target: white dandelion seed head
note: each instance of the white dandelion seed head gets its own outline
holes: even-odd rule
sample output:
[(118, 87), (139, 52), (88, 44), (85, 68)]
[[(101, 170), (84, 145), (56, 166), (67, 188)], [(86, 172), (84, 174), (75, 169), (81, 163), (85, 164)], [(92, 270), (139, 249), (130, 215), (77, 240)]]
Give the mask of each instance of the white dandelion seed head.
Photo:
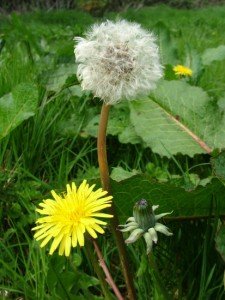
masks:
[(154, 34), (145, 30), (138, 24), (122, 20), (116, 22), (108, 21), (92, 27), (90, 31), (86, 33), (85, 38), (76, 37), (75, 55), (78, 66), (77, 74), (83, 89), (92, 91), (95, 97), (99, 97), (107, 104), (114, 104), (123, 99), (131, 100), (141, 96), (147, 95), (150, 91), (154, 89), (158, 80), (162, 77), (163, 73), (162, 65), (160, 64), (159, 51)]

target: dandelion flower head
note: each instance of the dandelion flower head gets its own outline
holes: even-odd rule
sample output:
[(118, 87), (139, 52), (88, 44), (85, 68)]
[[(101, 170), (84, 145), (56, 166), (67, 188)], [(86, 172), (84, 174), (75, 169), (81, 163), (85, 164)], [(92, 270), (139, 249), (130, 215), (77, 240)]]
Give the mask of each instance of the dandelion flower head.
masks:
[(107, 196), (107, 192), (102, 190), (101, 188), (94, 191), (95, 185), (90, 186), (85, 179), (80, 186), (76, 187), (75, 183), (67, 184), (67, 191), (64, 195), (59, 195), (54, 191), (50, 191), (54, 199), (46, 199), (38, 205), (41, 207), (35, 210), (44, 216), (38, 218), (36, 222), (37, 226), (32, 229), (36, 231), (34, 238), (42, 241), (40, 246), (43, 247), (51, 240), (53, 240), (49, 252), (51, 255), (59, 247), (59, 255), (69, 256), (72, 247), (76, 247), (79, 243), (80, 247), (84, 246), (84, 236), (86, 232), (93, 238), (97, 238), (97, 233), (103, 234), (104, 231), (101, 225), (106, 225), (106, 222), (98, 219), (99, 218), (110, 218), (114, 216), (99, 211), (111, 206), (111, 202), (112, 196)]
[(177, 65), (173, 67), (173, 71), (174, 71), (176, 75), (181, 76), (192, 76), (192, 72), (193, 73), (191, 69), (182, 65)]
[(77, 74), (83, 89), (92, 91), (95, 97), (98, 97), (107, 104), (114, 104), (123, 99), (132, 100), (142, 95), (146, 95), (156, 86), (156, 82), (162, 77), (163, 69), (160, 63), (159, 50), (157, 45), (155, 36), (150, 32), (141, 28), (140, 24), (132, 23), (122, 20), (115, 22), (107, 21), (98, 25), (94, 25), (89, 32), (87, 32), (84, 38), (76, 37), (75, 55), (78, 66)]
[(156, 205), (150, 206), (145, 199), (141, 199), (141, 200), (137, 202), (134, 206), (133, 211), (133, 217), (129, 217), (125, 225), (119, 225), (120, 231), (125, 232), (131, 232), (130, 236), (124, 241), (128, 244), (136, 242), (139, 238), (143, 236), (145, 240), (147, 247), (147, 255), (151, 251), (153, 246), (153, 242), (157, 244), (158, 238), (157, 232), (159, 232), (169, 236), (173, 235), (166, 226), (158, 222), (157, 221), (161, 218), (171, 213), (164, 213), (157, 215), (153, 212), (160, 206)]

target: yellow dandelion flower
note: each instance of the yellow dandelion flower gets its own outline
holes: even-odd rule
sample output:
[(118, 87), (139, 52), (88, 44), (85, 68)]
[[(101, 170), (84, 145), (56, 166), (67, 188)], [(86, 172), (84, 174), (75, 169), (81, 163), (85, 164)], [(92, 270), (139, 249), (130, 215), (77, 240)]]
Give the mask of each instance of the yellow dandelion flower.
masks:
[(192, 76), (192, 72), (193, 73), (191, 69), (182, 65), (177, 65), (173, 67), (173, 71), (174, 71), (176, 75), (187, 76)]
[(52, 254), (59, 246), (59, 255), (69, 256), (72, 247), (76, 247), (77, 245), (84, 246), (84, 236), (86, 232), (90, 234), (90, 237), (97, 238), (97, 233), (103, 234), (104, 230), (100, 225), (106, 225), (107, 223), (97, 218), (110, 218), (114, 216), (99, 211), (111, 206), (111, 202), (112, 196), (106, 196), (107, 192), (102, 190), (101, 188), (94, 191), (95, 185), (90, 186), (85, 179), (77, 189), (75, 183), (67, 184), (67, 191), (64, 195), (59, 195), (54, 191), (50, 191), (54, 199), (46, 199), (38, 205), (41, 207), (36, 209), (43, 217), (38, 218), (36, 222), (37, 226), (32, 229), (36, 231), (33, 237), (37, 240), (42, 240), (40, 247), (44, 247), (53, 238), (49, 253)]

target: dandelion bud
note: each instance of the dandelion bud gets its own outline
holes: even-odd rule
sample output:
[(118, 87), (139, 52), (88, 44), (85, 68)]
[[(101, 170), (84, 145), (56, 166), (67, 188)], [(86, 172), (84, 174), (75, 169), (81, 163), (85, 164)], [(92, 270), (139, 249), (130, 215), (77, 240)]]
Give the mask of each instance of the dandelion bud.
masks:
[(120, 230), (123, 232), (131, 232), (130, 236), (124, 241), (128, 244), (133, 243), (143, 236), (145, 240), (147, 248), (147, 254), (151, 251), (153, 244), (158, 242), (158, 236), (157, 232), (159, 232), (169, 236), (173, 235), (166, 226), (158, 222), (157, 221), (161, 218), (171, 213), (164, 213), (157, 215), (153, 212), (160, 206), (156, 205), (150, 206), (145, 199), (141, 199), (141, 200), (137, 202), (134, 206), (133, 211), (133, 217), (128, 218), (125, 225), (119, 225)]
[(147, 230), (155, 225), (155, 216), (153, 212), (152, 208), (145, 199), (141, 199), (141, 200), (137, 202), (134, 206), (133, 211), (133, 215), (140, 228), (141, 228), (146, 231)]

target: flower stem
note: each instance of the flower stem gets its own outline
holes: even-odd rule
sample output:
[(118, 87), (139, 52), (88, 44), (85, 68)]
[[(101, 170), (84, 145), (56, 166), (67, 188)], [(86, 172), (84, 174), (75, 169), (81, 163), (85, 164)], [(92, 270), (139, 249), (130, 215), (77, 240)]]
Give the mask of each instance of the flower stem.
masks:
[(162, 297), (166, 300), (170, 300), (171, 298), (168, 294), (162, 282), (162, 278), (158, 269), (158, 267), (155, 261), (154, 255), (153, 255), (152, 251), (148, 254), (149, 262), (149, 263), (151, 267), (154, 279), (154, 281), (156, 285), (158, 291)]
[[(109, 113), (110, 105), (103, 104), (100, 117), (98, 137), (97, 145), (98, 151), (98, 158), (101, 180), (102, 186), (104, 190), (108, 191), (109, 195), (111, 193), (109, 173), (107, 158), (106, 143), (106, 133)], [(111, 220), (111, 229), (116, 242), (119, 253), (120, 260), (125, 281), (127, 289), (128, 295), (129, 300), (136, 300), (136, 295), (134, 285), (133, 278), (128, 261), (126, 248), (124, 240), (121, 232), (117, 229), (119, 224), (115, 206), (113, 201), (110, 209), (110, 213), (114, 216)]]
[(93, 239), (93, 244), (97, 255), (99, 260), (99, 263), (103, 270), (105, 274), (106, 278), (106, 280), (111, 287), (118, 300), (122, 300), (124, 299), (115, 283), (112, 277), (104, 260), (103, 256), (99, 247), (98, 246), (97, 242), (94, 240)]
[(96, 257), (93, 251), (93, 248), (91, 243), (90, 240), (87, 239), (86, 241), (86, 245), (85, 249), (87, 253), (87, 255), (90, 260), (96, 274), (99, 280), (102, 291), (104, 295), (104, 299), (108, 300), (112, 300), (113, 299), (111, 294), (108, 288), (108, 285), (105, 279), (104, 273), (99, 265), (98, 259)]

